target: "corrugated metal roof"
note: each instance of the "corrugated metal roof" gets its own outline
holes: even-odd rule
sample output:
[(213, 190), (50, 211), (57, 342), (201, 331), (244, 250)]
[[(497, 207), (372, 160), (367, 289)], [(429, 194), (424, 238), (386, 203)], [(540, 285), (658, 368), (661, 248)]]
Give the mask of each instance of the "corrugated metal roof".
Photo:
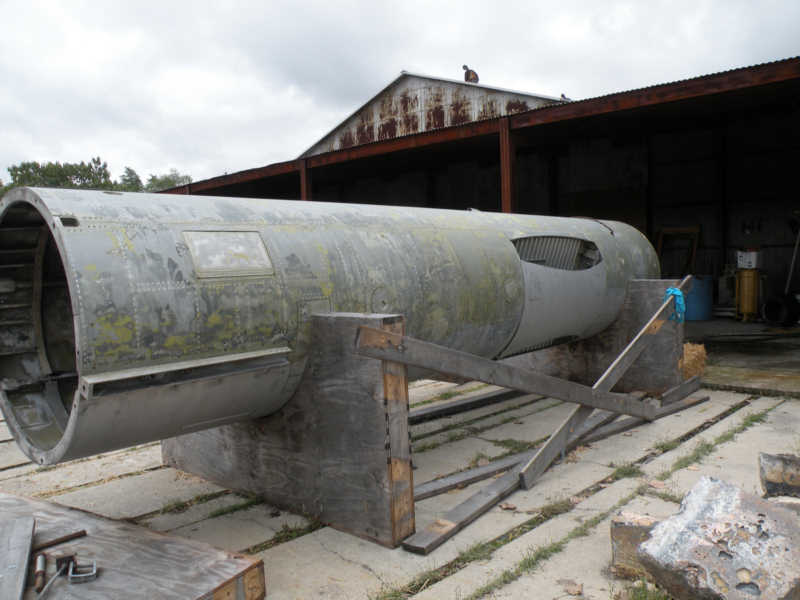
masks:
[[(579, 100), (571, 99), (566, 102), (573, 104), (578, 103), (589, 103), (595, 101), (612, 97), (639, 93), (677, 85), (683, 83), (706, 80), (723, 75), (747, 71), (771, 65), (785, 63), (800, 59), (800, 55), (742, 67), (738, 67), (688, 78), (682, 79), (621, 91), (612, 92)], [(549, 105), (545, 107), (535, 108), (526, 112), (531, 112), (551, 108)]]
[(531, 108), (562, 101), (552, 96), (522, 92), (491, 86), (403, 71), (403, 72), (333, 129), (300, 155), (301, 158), (367, 144), (371, 142), (397, 138), (442, 128), (523, 112)]
[[(782, 81), (800, 79), (800, 56), (786, 58), (648, 86), (534, 108), (516, 114), (510, 119), (517, 128), (574, 118), (584, 118), (633, 107), (669, 102), (679, 99), (709, 95)], [(192, 189), (209, 190), (229, 184), (271, 176), (272, 171), (283, 173), (297, 170), (301, 161), (289, 161), (196, 182), (169, 190), (175, 193), (190, 193)], [(320, 164), (331, 164), (375, 153), (368, 148), (381, 146), (385, 141), (377, 140), (358, 147), (356, 153), (348, 149), (330, 152), (307, 159), (310, 167)], [(426, 143), (435, 143), (440, 138), (450, 137), (447, 132), (467, 128), (476, 128), (475, 123), (465, 123), (439, 129), (435, 132), (416, 133), (395, 137), (389, 151), (400, 149), (397, 142), (417, 136), (429, 138)], [(715, 79), (723, 79), (708, 89), (698, 87), (693, 90), (680, 89)], [(417, 76), (411, 73), (404, 72), (380, 91), (378, 96), (406, 75)], [(445, 82), (472, 86), (476, 85), (440, 78), (429, 78)], [(490, 90), (509, 91), (488, 86), (480, 86)], [(369, 102), (352, 114), (356, 116)], [(552, 101), (549, 96), (538, 96)], [(739, 73), (744, 79), (736, 78)], [(487, 121), (497, 120), (488, 117)], [(664, 95), (658, 94), (663, 89)]]

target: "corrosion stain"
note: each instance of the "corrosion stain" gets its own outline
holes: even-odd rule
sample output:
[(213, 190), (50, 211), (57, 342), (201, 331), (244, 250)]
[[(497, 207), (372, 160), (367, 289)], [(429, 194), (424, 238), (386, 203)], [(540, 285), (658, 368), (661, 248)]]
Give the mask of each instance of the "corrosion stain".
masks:
[(372, 142), (374, 139), (374, 133), (373, 128), (371, 123), (362, 122), (358, 126), (356, 130), (356, 138), (358, 144), (364, 144)]
[(478, 115), (478, 119), (485, 119), (494, 118), (500, 115), (499, 113), (496, 101), (493, 99), (491, 99), (481, 105), (480, 110)]
[(506, 105), (506, 113), (508, 114), (530, 110), (526, 101), (520, 100), (509, 100)]
[(436, 104), (426, 111), (426, 130), (444, 127), (444, 122), (445, 114), (444, 109), (440, 104)]
[(340, 142), (340, 147), (342, 149), (351, 147), (355, 145), (355, 141), (352, 130), (347, 130), (341, 135)]
[(403, 115), (403, 125), (405, 134), (415, 133), (419, 131), (419, 116), (415, 113), (411, 113)]
[(393, 101), (395, 99), (391, 96), (385, 96), (381, 101), (379, 111), (379, 115), (380, 121), (385, 121), (388, 117), (392, 117), (397, 115), (397, 111)]
[(409, 112), (410, 104), (410, 99), (408, 91), (403, 91), (400, 97), (400, 103), (401, 111), (404, 115)]
[(382, 122), (379, 127), (378, 134), (378, 139), (383, 140), (396, 137), (397, 135), (397, 121), (395, 118), (391, 118), (386, 121)]
[(450, 107), (450, 125), (456, 125), (464, 123), (470, 120), (468, 111), (469, 105), (467, 101), (460, 97), (455, 97)]
[(443, 92), (441, 88), (434, 88), (431, 92), (429, 107), (426, 111), (426, 130), (445, 127), (445, 112), (443, 104)]

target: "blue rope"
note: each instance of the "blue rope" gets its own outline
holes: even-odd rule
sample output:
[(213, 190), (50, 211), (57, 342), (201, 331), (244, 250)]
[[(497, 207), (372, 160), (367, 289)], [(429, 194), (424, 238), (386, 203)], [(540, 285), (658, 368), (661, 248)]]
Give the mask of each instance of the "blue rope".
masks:
[(681, 323), (684, 321), (686, 308), (683, 292), (677, 288), (671, 287), (666, 290), (664, 298), (665, 303), (672, 295), (674, 297), (673, 313), (670, 315), (669, 320), (673, 320)]

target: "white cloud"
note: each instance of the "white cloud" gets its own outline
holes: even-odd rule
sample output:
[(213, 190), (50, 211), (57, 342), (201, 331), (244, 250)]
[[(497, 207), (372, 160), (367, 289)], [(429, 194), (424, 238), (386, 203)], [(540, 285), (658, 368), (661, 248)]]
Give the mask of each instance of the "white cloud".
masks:
[(129, 165), (143, 176), (176, 168), (200, 179), (295, 157), (405, 69), (454, 78), (460, 77), (463, 62), (476, 69), (486, 84), (548, 94), (582, 98), (795, 55), (800, 34), (800, 4), (791, 0), (754, 3), (742, 0), (625, 2), (564, 1), (558, 2), (513, 2), (500, 6), (477, 0), (448, 4), (424, 2), (287, 2), (90, 1), (62, 3), (0, 0), (5, 27), (0, 42), (0, 178), (7, 181), (6, 167), (24, 160), (81, 161), (100, 154), (117, 176)]

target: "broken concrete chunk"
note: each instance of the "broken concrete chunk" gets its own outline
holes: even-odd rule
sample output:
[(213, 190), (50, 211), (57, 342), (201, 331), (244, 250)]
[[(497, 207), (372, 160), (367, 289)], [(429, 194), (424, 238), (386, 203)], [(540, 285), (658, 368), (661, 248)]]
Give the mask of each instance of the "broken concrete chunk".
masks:
[(778, 496), (785, 496), (800, 497), (800, 457), (787, 454), (772, 455), (764, 453), (759, 453), (759, 471), (761, 483), (765, 497)]
[(610, 531), (612, 551), (612, 570), (617, 577), (632, 579), (637, 579), (645, 576), (645, 570), (638, 558), (638, 549), (640, 544), (649, 538), (652, 528), (657, 524), (657, 520), (650, 516), (626, 512), (622, 512), (612, 518)]
[(651, 577), (677, 600), (755, 599), (794, 600), (800, 597), (800, 531), (796, 516), (732, 485), (713, 478), (703, 477), (683, 500), (679, 513), (654, 526), (649, 540), (640, 545), (639, 558)]

